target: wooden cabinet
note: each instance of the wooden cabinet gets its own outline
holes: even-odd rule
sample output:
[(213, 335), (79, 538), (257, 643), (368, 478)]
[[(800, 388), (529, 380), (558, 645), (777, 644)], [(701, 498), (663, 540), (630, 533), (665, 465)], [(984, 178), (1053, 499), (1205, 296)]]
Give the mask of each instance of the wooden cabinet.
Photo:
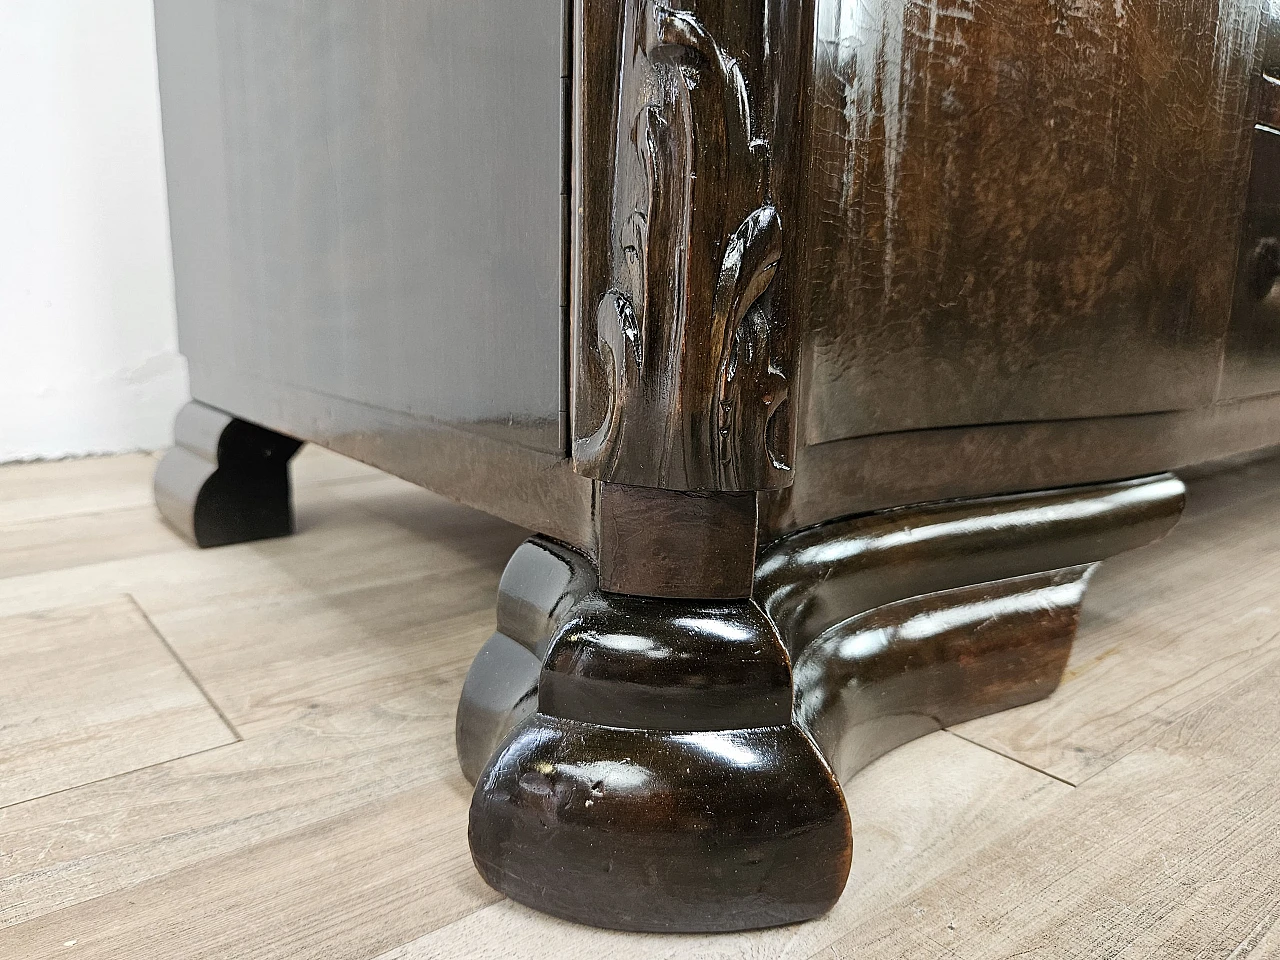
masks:
[(289, 532), (288, 460), (302, 441), (320, 443), (531, 530), (502, 579), (495, 635), (478, 654), (458, 708), (459, 758), (476, 785), (470, 836), (478, 870), (511, 897), (572, 919), (634, 930), (724, 930), (798, 921), (822, 913), (843, 889), (856, 827), (838, 783), (885, 750), (934, 728), (1050, 695), (1066, 662), (1085, 585), (1098, 561), (1163, 535), (1182, 509), (1182, 484), (1164, 471), (1280, 443), (1278, 130), (1269, 14), (1257, 0), (1143, 0), (1087, 5), (1013, 0), (951, 5), (841, 0), (471, 0), (157, 0), (158, 49), (181, 344), (190, 362), (193, 396), (155, 480), (161, 512), (202, 546)]

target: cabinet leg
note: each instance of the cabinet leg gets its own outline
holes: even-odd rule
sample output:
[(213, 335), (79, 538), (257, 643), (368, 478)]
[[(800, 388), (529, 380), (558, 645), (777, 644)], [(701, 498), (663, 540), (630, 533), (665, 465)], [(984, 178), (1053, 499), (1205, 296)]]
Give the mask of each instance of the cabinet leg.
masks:
[(289, 535), (294, 529), (288, 461), (301, 448), (302, 442), (240, 419), (192, 400), (179, 412), (175, 425), (175, 443), (158, 464), (154, 479), (155, 500), (162, 517), (176, 530), (199, 547), (212, 547)]
[(836, 902), (847, 878), (852, 850), (851, 818), (838, 783), (897, 745), (948, 725), (1043, 698), (1055, 689), (1066, 665), (1087, 581), (1099, 560), (1159, 538), (1175, 524), (1183, 503), (1182, 483), (1168, 475), (1143, 480), (907, 508), (837, 521), (786, 537), (760, 552), (752, 598), (696, 600), (621, 595), (603, 590), (593, 563), (568, 549), (538, 537), (518, 549), (500, 585), (498, 632), (481, 650), (466, 681), (458, 714), (459, 756), (475, 788), (470, 817), (470, 842), (477, 869), (494, 888), (536, 909), (597, 926), (640, 931), (724, 931), (782, 924), (818, 916)]

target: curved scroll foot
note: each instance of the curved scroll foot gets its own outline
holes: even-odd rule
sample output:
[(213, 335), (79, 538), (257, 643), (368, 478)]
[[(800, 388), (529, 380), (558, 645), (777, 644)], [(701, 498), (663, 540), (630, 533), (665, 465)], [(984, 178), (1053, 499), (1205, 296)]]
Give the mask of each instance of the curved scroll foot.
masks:
[(487, 882), (513, 899), (564, 918), (620, 930), (701, 932), (746, 929), (790, 923), (822, 915), (837, 901), (846, 881), (852, 849), (849, 819), (836, 779), (806, 736), (792, 725), (681, 733), (609, 727), (537, 713), (519, 725), (481, 778), (473, 801), (469, 836), (476, 865)]
[[(469, 677), (457, 728), (464, 767), (472, 765), (476, 730), (492, 730), (492, 717), (510, 717), (516, 725), (479, 775), (471, 809), (469, 838), (476, 866), (491, 885), (512, 898), (552, 914), (600, 926), (637, 931), (723, 931), (788, 923), (820, 915), (834, 903), (845, 884), (851, 852), (850, 825), (839, 785), (808, 736), (793, 724), (788, 656), (770, 622), (751, 601), (713, 603), (622, 597), (591, 591), (580, 594), (561, 614), (538, 619), (553, 627), (536, 688), (537, 710), (517, 720), (520, 703), (531, 702), (531, 691), (508, 690), (509, 710), (494, 709), (498, 659), (478, 660)], [(570, 576), (575, 563), (563, 548), (536, 541), (523, 547), (503, 580), (503, 607), (514, 593), (560, 600), (591, 583), (588, 575)], [(507, 629), (519, 618), (507, 610), (501, 622)], [(510, 640), (501, 631), (489, 644)]]
[(836, 901), (847, 876), (852, 848), (849, 816), (838, 784), (885, 752), (928, 732), (1045, 697), (1055, 689), (1065, 668), (1086, 584), (1099, 560), (1161, 537), (1176, 521), (1184, 500), (1181, 482), (1167, 476), (1114, 484), (900, 509), (826, 524), (774, 543), (760, 556), (753, 600), (723, 602), (645, 599), (601, 592), (589, 560), (538, 537), (519, 548), (502, 580), (498, 631), (478, 656), (467, 679), (458, 716), (459, 753), (468, 776), (476, 778), (469, 833), (475, 864), (491, 886), (545, 912), (599, 926), (642, 931), (715, 931), (769, 926), (818, 916)]
[(192, 400), (179, 412), (175, 425), (175, 446), (167, 452), (157, 467), (154, 480), (155, 501), (162, 516), (176, 530), (199, 547), (212, 547), (290, 535), (294, 529), (288, 462), (300, 448), (302, 442), (237, 418)]

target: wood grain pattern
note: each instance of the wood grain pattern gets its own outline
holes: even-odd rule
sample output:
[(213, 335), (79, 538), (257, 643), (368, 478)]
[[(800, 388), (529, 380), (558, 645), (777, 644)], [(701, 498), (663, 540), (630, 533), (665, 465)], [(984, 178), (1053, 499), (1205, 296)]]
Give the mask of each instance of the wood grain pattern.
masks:
[(1025, 825), (998, 848), (976, 853), (895, 906), (860, 923), (828, 948), (829, 957), (935, 957), (950, 952), (974, 960), (1022, 955), (1054, 957), (1190, 956), (1264, 956), (1277, 945), (1275, 928), (1280, 919), (1280, 793), (1275, 786), (1280, 764), (1280, 715), (1274, 700), (1280, 665), (1273, 664), (1256, 671), (1198, 709), (1188, 711), (1162, 733), (1062, 800), (1053, 810)]
[(237, 739), (129, 597), (98, 606), (0, 618), (0, 808), (232, 742)]
[[(584, 34), (602, 34), (601, 47), (581, 50), (576, 69), (580, 97), (576, 151), (580, 222), (601, 218), (600, 228), (578, 229), (582, 242), (600, 245), (590, 262), (611, 265), (599, 291), (592, 276), (575, 309), (574, 461), (579, 473), (604, 481), (684, 490), (749, 490), (785, 486), (790, 480), (793, 355), (794, 337), (774, 310), (771, 289), (783, 255), (786, 214), (775, 205), (773, 144), (778, 115), (789, 112), (777, 95), (792, 88), (777, 75), (801, 60), (773, 56), (792, 11), (775, 0), (675, 6), (653, 0), (583, 5)], [(582, 177), (600, 174), (613, 184), (607, 207), (596, 208)], [(618, 63), (615, 71), (604, 72), (595, 58)]]
[(0, 524), (6, 524), (97, 513), (114, 509), (150, 507), (154, 505), (149, 488), (149, 478), (155, 467), (155, 460), (148, 455), (139, 453), (122, 456), (12, 464), (0, 471)]
[(0, 811), (0, 927), (16, 924), (150, 881), (202, 862), (221, 858), (363, 807), (377, 798), (456, 776), (451, 715), (433, 705), (449, 693), (426, 683), (422, 695), (388, 695), (345, 710), (318, 706), (285, 727), (249, 733), (244, 741), (11, 806)]
[(184, 956), (193, 960), (221, 960), (235, 956), (290, 960), (303, 956), (367, 957), (479, 909), (498, 898), (472, 871), (465, 843), (455, 824), (465, 816), (466, 794), (457, 779), (395, 793), (352, 811), (221, 858), (215, 858), (0, 932), (0, 956), (20, 956), (27, 960), (65, 956), (69, 940), (77, 957), (110, 960), (126, 955), (140, 959)]
[(597, 500), (597, 560), (602, 584), (605, 590), (639, 596), (731, 599), (751, 596), (757, 546), (757, 505), (755, 493), (724, 494), (683, 492), (608, 483), (599, 485)]
[(1209, 3), (1187, 0), (1063, 6), (1020, 0), (989, 4), (817, 1), (808, 162), (805, 295), (797, 312), (812, 319), (805, 346), (807, 387), (802, 429), (809, 444), (864, 434), (966, 424), (1086, 417), (1200, 407), (1213, 401), (1230, 308), (1241, 207), (1249, 164), (1254, 88), (1264, 4), (1256, 0)]
[(36, 574), (79, 566), (187, 549), (189, 545), (161, 520), (152, 504), (144, 507), (110, 509), (0, 525), (0, 577)]

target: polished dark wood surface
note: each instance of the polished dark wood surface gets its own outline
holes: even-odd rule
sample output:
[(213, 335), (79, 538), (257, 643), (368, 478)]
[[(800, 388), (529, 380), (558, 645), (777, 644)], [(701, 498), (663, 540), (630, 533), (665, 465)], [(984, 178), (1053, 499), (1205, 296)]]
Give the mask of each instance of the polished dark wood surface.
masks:
[(910, 740), (965, 721), (1043, 699), (1055, 691), (1066, 668), (1087, 582), (1094, 564), (954, 589), (892, 603), (853, 618), (808, 645), (795, 664), (797, 721), (810, 733), (843, 783), (877, 758)]
[[(507, 389), (550, 397), (539, 370), (558, 370), (552, 393), (571, 389), (578, 414), (576, 437), (593, 435), (608, 405), (596, 358), (595, 310), (620, 278), (616, 268), (627, 261), (618, 241), (615, 194), (622, 184), (634, 188), (637, 156), (619, 121), (618, 85), (622, 82), (622, 37), (627, 9), (633, 18), (657, 8), (631, 0), (576, 5), (576, 35), (544, 36), (558, 12), (523, 9), (494, 24), (497, 13), (482, 5), (467, 13), (474, 25), (431, 15), (436, 34), (412, 77), (396, 72), (411, 69), (394, 51), (419, 33), (428, 11), (387, 5), (345, 10), (337, 22), (352, 29), (330, 34), (315, 28), (327, 6), (296, 8), (274, 1), (241, 8), (224, 0), (198, 0), (190, 5), (161, 0), (157, 15), (182, 345), (191, 362), (193, 392), (201, 402), (284, 433), (321, 443), (467, 503), (597, 554), (598, 498), (590, 480), (574, 473), (566, 445), (550, 443), (551, 401), (537, 414), (529, 408), (458, 412), (480, 394), (495, 398)], [(1229, 163), (1236, 154), (1209, 149), (1229, 116), (1238, 107), (1245, 141), (1268, 114), (1264, 97), (1247, 89), (1262, 84), (1261, 70), (1242, 66), (1252, 36), (1262, 31), (1259, 11), (1241, 2), (1213, 10), (1190, 2), (1170, 5), (1167, 17), (1152, 26), (1145, 6), (1108, 26), (1103, 9), (1076, 14), (1077, 45), (1050, 39), (1041, 27), (1027, 32), (1037, 56), (1020, 52), (1007, 62), (1037, 71), (1035, 88), (975, 67), (960, 78), (908, 29), (898, 75), (891, 70), (893, 19), (881, 8), (866, 8), (867, 23), (853, 34), (874, 41), (859, 53), (848, 32), (860, 21), (842, 3), (747, 4), (725, 2), (688, 8), (720, 51), (733, 51), (746, 86), (748, 107), (769, 150), (767, 189), (734, 227), (714, 242), (724, 245), (751, 211), (772, 204), (786, 237), (777, 266), (756, 305), (778, 347), (776, 368), (788, 380), (786, 404), (776, 404), (773, 393), (758, 398), (770, 406), (791, 485), (763, 493), (760, 500), (761, 541), (838, 516), (904, 503), (1034, 489), (1141, 475), (1280, 443), (1280, 401), (1273, 397), (1154, 413), (1116, 416), (1052, 419), (1057, 396), (1069, 390), (1111, 410), (1112, 391), (1144, 392), (1153, 383), (1150, 407), (1189, 403), (1168, 392), (1204, 393), (1200, 378), (1168, 358), (1200, 356), (1203, 312), (1191, 300), (1165, 299), (1188, 310), (1149, 314), (1148, 320), (1170, 319), (1157, 344), (1136, 336), (1116, 346), (1137, 313), (1116, 309), (1117, 322), (1098, 332), (1098, 315), (1082, 309), (1078, 318), (1026, 311), (1026, 301), (985, 299), (993, 312), (983, 313), (978, 302), (963, 301), (974, 324), (966, 333), (960, 307), (947, 298), (943, 278), (933, 281), (919, 271), (893, 274), (921, 281), (901, 285), (886, 309), (844, 309), (875, 292), (842, 267), (842, 255), (878, 250), (885, 220), (862, 216), (875, 202), (875, 177), (851, 182), (846, 204), (835, 205), (831, 187), (844, 161), (882, 166), (896, 156), (899, 220), (929, 198), (950, 198), (936, 229), (958, 231), (967, 244), (946, 246), (946, 262), (957, 277), (964, 255), (995, 269), (996, 257), (1008, 258), (1012, 272), (1029, 251), (1050, 251), (1035, 262), (1041, 279), (1055, 275), (1046, 259), (1063, 245), (1030, 243), (1057, 222), (1080, 225), (1082, 204), (1114, 195), (1118, 210), (1135, 198), (1169, 192), (1173, 203), (1151, 203), (1154, 212), (1115, 234), (1118, 252), (1135, 250), (1134, 231), (1149, 230), (1151, 247), (1140, 261), (1151, 269), (1149, 289), (1158, 292), (1163, 268), (1177, 259), (1155, 256), (1183, 226), (1181, 211), (1208, 190), (1227, 191), (1228, 178), (1185, 179), (1186, 187), (1171, 188), (1172, 176), (1198, 177), (1194, 163)], [(586, 360), (570, 385), (567, 370), (548, 360), (562, 329), (528, 298), (518, 310), (504, 300), (544, 286), (508, 283), (520, 275), (502, 266), (513, 247), (486, 246), (479, 252), (468, 245), (485, 222), (532, 237), (533, 222), (520, 226), (533, 192), (549, 200), (567, 190), (572, 179), (576, 215), (565, 218), (573, 233), (566, 287), (554, 300), (574, 300), (570, 359)], [(944, 154), (955, 160), (994, 157), (1005, 172), (1025, 153), (1028, 169), (1044, 170), (1045, 150), (1065, 150), (1057, 180), (1061, 203), (1046, 206), (1038, 232), (1027, 233), (1034, 213), (1013, 211), (1007, 238), (984, 233), (990, 244), (972, 240), (956, 174), (929, 185), (925, 176)], [(464, 45), (490, 44), (502, 69), (484, 83), (465, 87), (483, 106), (430, 149), (459, 151), (424, 174), (409, 158), (426, 157), (415, 145), (460, 110), (455, 104), (426, 101), (426, 76), (440, 67), (434, 58), (452, 30)], [(1272, 359), (1273, 325), (1265, 296), (1256, 310), (1236, 311), (1226, 357), (1208, 356), (1209, 366), (1223, 365), (1223, 397), (1280, 389)], [(1017, 423), (986, 423), (940, 430), (909, 430), (814, 444), (831, 433), (817, 416), (801, 423), (803, 436), (782, 438), (800, 413), (838, 403), (854, 418), (904, 417), (914, 425), (921, 408), (934, 407), (946, 423), (969, 418), (951, 413), (990, 403), (992, 421), (1033, 417)], [(1033, 18), (1030, 8), (1016, 4), (978, 11), (973, 22), (944, 17), (974, 49), (1005, 56), (998, 29)], [(1079, 84), (1090, 96), (1075, 102), (1069, 151), (1058, 138), (1032, 138), (1036, 123), (1017, 125), (1009, 136), (995, 139), (996, 119), (1016, 120), (1049, 102), (1066, 104)], [(466, 131), (487, 124), (485, 136), (519, 137), (519, 174), (495, 192), (496, 160), (470, 164)], [(850, 124), (870, 122), (869, 135), (883, 135), (884, 94), (895, 84), (904, 97), (897, 154), (886, 150), (882, 162), (873, 157), (878, 141), (847, 141)], [(1219, 260), (1234, 272), (1235, 241), (1225, 241), (1206, 254), (1196, 242), (1182, 245), (1197, 265), (1184, 274), (1186, 292), (1199, 290)], [(560, 98), (572, 66), (574, 163), (570, 172), (548, 139), (564, 118)], [(480, 310), (489, 318), (460, 330), (437, 323), (440, 288), (467, 297), (467, 310)], [(850, 118), (831, 113), (845, 78), (878, 93), (868, 114), (853, 96)], [(277, 89), (263, 73), (273, 60), (304, 66), (316, 85), (303, 91), (294, 80)], [(917, 347), (922, 337), (939, 350), (954, 348), (953, 366), (970, 377), (968, 385), (937, 371)], [(1187, 97), (1184, 115), (1164, 132), (1156, 122), (1170, 111), (1167, 97), (1198, 78), (1213, 82)], [(478, 274), (433, 267), (426, 253), (445, 238)], [(392, 227), (397, 251), (354, 243), (357, 220), (362, 229), (377, 221)], [(465, 208), (466, 231), (436, 227), (453, 221), (430, 217), (422, 204), (449, 204), (456, 200)], [(1119, 167), (1097, 166), (1098, 139), (1076, 135), (1075, 130), (1113, 132)], [(510, 190), (520, 195), (512, 208), (487, 219), (466, 199), (478, 194), (493, 202)], [(1175, 134), (1184, 137), (1161, 164), (1148, 163), (1155, 147), (1135, 155), (1138, 134), (1151, 134), (1161, 150)], [(910, 234), (897, 233), (901, 263), (939, 253)], [(1104, 50), (1092, 54), (1083, 37), (1111, 38), (1134, 54), (1128, 67)], [(1098, 274), (1098, 289), (1115, 291), (1143, 272), (1137, 268)], [(707, 67), (696, 46), (662, 53), (668, 74), (671, 63)], [(286, 167), (304, 172), (298, 188), (261, 196)], [(520, 72), (519, 97), (489, 96), (508, 68)], [(832, 230), (851, 243), (854, 211), (868, 233), (865, 242), (833, 246), (821, 239)], [(1220, 204), (1214, 199), (1196, 230), (1202, 238), (1217, 237)], [(966, 98), (938, 106), (938, 78), (955, 81)], [(1254, 189), (1265, 189), (1270, 162), (1262, 148), (1254, 159)], [(365, 250), (368, 272), (350, 272), (337, 253)], [(1008, 187), (1003, 194), (973, 192), (973, 198), (998, 196), (1013, 205), (1040, 195)], [(848, 376), (842, 381), (852, 393), (842, 399), (838, 391), (818, 397), (839, 366)], [(542, 169), (544, 159), (555, 167), (555, 182), (543, 191), (529, 170)], [(373, 149), (357, 149), (358, 131), (383, 155), (402, 158), (389, 167), (374, 162)], [(1075, 244), (1101, 243), (1090, 219), (1090, 229), (1072, 229), (1068, 241)], [(320, 150), (328, 123), (341, 127), (332, 156)], [(821, 344), (878, 344), (884, 349), (835, 353)], [(346, 108), (356, 101), (369, 104), (353, 127), (343, 126)], [(265, 27), (245, 46), (232, 44), (258, 17)], [(767, 34), (775, 63), (764, 72), (757, 49)], [(935, 303), (904, 324), (896, 319), (936, 293)], [(1093, 275), (1081, 259), (1063, 258), (1074, 278)], [(1048, 398), (1045, 406), (1027, 414), (1010, 390), (1025, 399)], [(698, 469), (708, 472), (741, 471), (711, 457)], [(1204, 111), (1205, 98), (1217, 96), (1223, 111), (1217, 122)], [(997, 182), (983, 172), (975, 182), (993, 189), (1016, 180), (1011, 175)], [(630, 49), (631, 71), (645, 68), (649, 55)], [(520, 248), (540, 256), (557, 245), (539, 241)], [(921, 328), (934, 310), (950, 311), (946, 322)], [(1216, 34), (1218, 60), (1203, 60), (1203, 48)], [(1254, 238), (1239, 248), (1248, 265), (1256, 262)], [(1129, 128), (1135, 98), (1151, 108)], [(1026, 317), (1022, 337), (999, 317)], [(615, 163), (618, 143), (632, 150), (625, 169)], [(1154, 53), (1169, 54), (1166, 74), (1151, 66)], [(425, 311), (406, 320), (402, 304), (411, 300)], [(375, 302), (379, 296), (398, 298), (396, 310), (385, 310)], [(461, 92), (460, 77), (440, 83), (438, 90)], [(505, 112), (523, 107), (525, 95), (538, 98), (516, 119)], [(484, 295), (470, 296), (462, 287), (473, 283), (487, 286)], [(1099, 374), (1122, 357), (1123, 375)], [(238, 78), (234, 96), (223, 97), (224, 80)], [(725, 261), (709, 250), (699, 269)], [(832, 71), (869, 64), (875, 69), (854, 74)], [(727, 461), (742, 464), (753, 440)], [(413, 261), (413, 284), (396, 280)], [(1017, 361), (993, 366), (980, 358), (1012, 357)], [(531, 379), (513, 376), (512, 365), (527, 366)], [(382, 127), (370, 126), (369, 113), (386, 114)], [(1050, 290), (1047, 278), (1025, 288), (1032, 292)], [(745, 422), (731, 419), (730, 445)], [(356, 180), (363, 184), (360, 193), (342, 192)], [(685, 103), (678, 82), (668, 94)], [(1008, 93), (997, 110), (987, 100)], [(280, 26), (287, 22), (298, 29), (285, 37)], [(1276, 58), (1258, 51), (1254, 59), (1270, 63)], [(348, 281), (360, 277), (360, 297)], [(1139, 43), (1143, 23), (1152, 36)], [(1099, 173), (1095, 181), (1083, 176), (1086, 169)], [(1178, 220), (1168, 230), (1161, 216)], [(328, 295), (345, 283), (342, 297)], [(557, 219), (550, 232), (562, 238)], [(296, 370), (316, 360), (309, 373)], [(317, 103), (333, 107), (322, 116)], [(863, 394), (884, 388), (873, 400)], [(412, 123), (401, 115), (413, 107)], [(387, 57), (400, 65), (379, 65)]]
[[(1053, 9), (1022, 0), (955, 8), (832, 0), (620, 0), (522, 5), (160, 0), (157, 19), (179, 312), (195, 398), (156, 477), (160, 509), (197, 540), (225, 543), (288, 530), (287, 458), (302, 440), (318, 442), (534, 530), (502, 578), (497, 631), (475, 658), (456, 718), (459, 759), (476, 786), (470, 817), (472, 856), (487, 882), (519, 901), (571, 919), (634, 931), (731, 930), (810, 919), (836, 901), (849, 870), (852, 822), (837, 780), (925, 731), (1048, 695), (1062, 673), (1087, 578), (1097, 561), (1163, 535), (1182, 509), (1181, 483), (1160, 471), (1280, 442), (1280, 353), (1272, 309), (1280, 255), (1274, 220), (1274, 32), (1259, 0), (1167, 0)], [(261, 519), (202, 536), (199, 518), (246, 516), (260, 492)]]
[(1232, 296), (1236, 247), (1248, 168), (1262, 5), (1259, 0), (1137, 0), (1127, 3), (1056, 6), (1022, 0), (956, 6), (824, 0), (818, 4), (806, 165), (793, 173), (807, 183), (804, 293), (794, 311), (806, 318), (804, 440), (812, 444), (864, 434), (969, 424), (1087, 417), (1200, 407), (1213, 401)]
[(1113, 417), (1006, 424), (873, 435), (799, 448), (795, 483), (786, 490), (761, 494), (761, 542), (840, 516), (877, 510), (905, 503), (953, 499), (1084, 484), (1181, 468), (1274, 446), (1280, 442), (1280, 395), (1272, 394), (1185, 411)]
[(1266, 8), (1264, 35), (1266, 41), (1255, 81), (1257, 93), (1252, 136), (1253, 154), (1236, 263), (1236, 276), (1230, 329), (1224, 353), (1219, 399), (1230, 399), (1280, 391), (1280, 304), (1274, 282), (1280, 274), (1280, 130), (1280, 24)]
[(699, 493), (606, 483), (597, 485), (596, 513), (597, 523), (596, 556), (603, 588), (618, 593), (654, 597), (719, 599), (745, 598), (751, 595), (757, 545), (757, 499), (755, 493)]
[(846, 811), (836, 778), (851, 776), (877, 756), (925, 732), (1048, 696), (1065, 668), (1088, 575), (1099, 560), (1161, 537), (1177, 520), (1185, 495), (1178, 479), (1163, 476), (1117, 484), (897, 510), (833, 523), (785, 538), (762, 552), (754, 600), (719, 602), (624, 597), (595, 590), (589, 559), (537, 537), (519, 549), (501, 582), (499, 630), (478, 655), (467, 678), (458, 714), (458, 756), (475, 784), (469, 838), (478, 870), (499, 891), (541, 910), (596, 925), (630, 930), (703, 931), (767, 926), (816, 916), (834, 902), (845, 882), (858, 811)]
[[(304, 393), (311, 409), (336, 399), (434, 422), (547, 454), (564, 456), (567, 373), (562, 369), (565, 295), (562, 232), (567, 190), (567, 156), (561, 122), (567, 70), (561, 1), (311, 0), (156, 0), (156, 24), (180, 344), (189, 359), (193, 396), (217, 406), (232, 377), (259, 379)], [(273, 409), (261, 422), (282, 430)]]
[(474, 784), (495, 751), (515, 726), (537, 711), (539, 677), (551, 638), (556, 635), (579, 601), (598, 590), (597, 570), (582, 554), (539, 536), (523, 543), (507, 563), (499, 586), (496, 630), (476, 656), (463, 688), (456, 717), (456, 749), (464, 775)]
[(1007, 496), (921, 505), (840, 520), (789, 535), (762, 552), (757, 569), (755, 595), (788, 639), (793, 655), (800, 655), (804, 644), (848, 617), (898, 599), (932, 593), (978, 582), (1005, 580), (1043, 571), (1090, 563), (1158, 539), (1174, 527), (1183, 507), (1183, 485), (1175, 476), (1168, 476)]
[(288, 462), (303, 445), (298, 440), (239, 419), (194, 401), (182, 408), (175, 423), (176, 443), (157, 465), (154, 481), (155, 502), (160, 513), (171, 526), (199, 547), (213, 547), (290, 535), (295, 530)]
[[(476, 866), (490, 884), (512, 898), (565, 918), (618, 929), (657, 931), (733, 930), (788, 923), (817, 916), (833, 905), (845, 883), (851, 856), (850, 823), (839, 786), (811, 741), (792, 721), (792, 687), (789, 657), (772, 623), (752, 600), (721, 602), (645, 599), (578, 589), (589, 582), (586, 559), (568, 560), (564, 549), (537, 539), (521, 548), (500, 587), (522, 611), (519, 648), (528, 657), (510, 656), (510, 639), (501, 631), (487, 643), (469, 673), (459, 709), (459, 753), (467, 773), (482, 765), (471, 806), (469, 838)], [(527, 712), (530, 650), (545, 644), (534, 712)], [(492, 756), (479, 757), (485, 744), (501, 740)], [(552, 633), (536, 638), (526, 631), (540, 624)]]
[(612, 0), (579, 6), (580, 56), (576, 63), (576, 218), (579, 258), (573, 316), (574, 395), (573, 454), (578, 472), (604, 481), (687, 490), (753, 490), (784, 486), (790, 482), (795, 337), (785, 313), (774, 302), (775, 283), (787, 240), (798, 225), (779, 203), (786, 171), (773, 172), (790, 132), (779, 128), (795, 111), (797, 59), (773, 54), (790, 39), (802, 5), (769, 0), (711, 3), (681, 8), (653, 0)]

